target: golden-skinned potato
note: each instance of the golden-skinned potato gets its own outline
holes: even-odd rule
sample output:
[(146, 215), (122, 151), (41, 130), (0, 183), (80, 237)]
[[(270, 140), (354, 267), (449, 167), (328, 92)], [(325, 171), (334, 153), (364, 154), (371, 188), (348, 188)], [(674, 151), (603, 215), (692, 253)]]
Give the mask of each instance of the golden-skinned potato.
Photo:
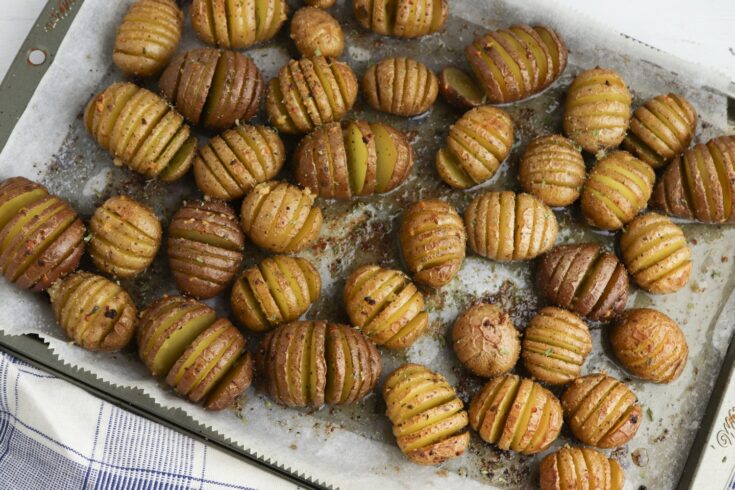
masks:
[(318, 270), (308, 261), (300, 257), (277, 256), (266, 258), (258, 264), (244, 270), (232, 287), (230, 302), (235, 318), (249, 330), (257, 332), (270, 330), (278, 325), (296, 320), (307, 311), (311, 304), (319, 298), (321, 287), (321, 281)]
[(587, 222), (593, 226), (608, 230), (617, 230), (634, 219), (636, 215), (646, 207), (652, 193), (655, 180), (655, 172), (648, 164), (623, 151), (616, 151), (607, 155), (598, 161), (592, 169), (583, 187), (581, 197), (581, 208)]
[(529, 97), (543, 90), (558, 78), (566, 67), (568, 53), (566, 46), (553, 29), (542, 26), (515, 25), (509, 28), (489, 32), (477, 38), (465, 48), (465, 53), (478, 82), (482, 86), (489, 101), (494, 104), (513, 102)]
[(44, 290), (57, 280), (74, 271), (77, 267), (84, 251), (85, 226), (67, 202), (49, 193), (46, 188), (23, 177), (12, 177), (0, 182), (0, 271), (7, 281), (18, 287), (36, 292)]
[(496, 445), (500, 450), (511, 450), (526, 455), (535, 454), (549, 447), (558, 436), (562, 425), (562, 410), (558, 399), (549, 391), (538, 383), (511, 373), (491, 379), (472, 400), (469, 409), (469, 421), (472, 428), (477, 431), (483, 441)]
[(652, 200), (655, 207), (672, 216), (697, 220), (708, 223), (735, 223), (735, 215), (733, 203), (735, 199), (735, 136), (721, 136), (710, 140), (705, 144), (698, 144), (675, 158), (667, 167), (659, 179), (654, 191)]
[(401, 349), (410, 346), (428, 328), (429, 318), (425, 308), (423, 295), (404, 273), (397, 270), (384, 269), (376, 265), (367, 265), (356, 269), (347, 279), (344, 289), (344, 299), (347, 312), (351, 323), (378, 345), (393, 349)]
[(132, 170), (149, 178), (158, 178), (166, 182), (177, 180), (188, 171), (196, 152), (197, 141), (195, 136), (191, 135), (189, 126), (184, 122), (184, 118), (169, 106), (164, 99), (150, 91), (126, 82), (113, 84), (90, 100), (84, 112), (84, 120), (87, 130), (101, 147), (109, 152), (115, 159), (115, 163), (123, 164)]
[(321, 126), (301, 140), (294, 155), (296, 179), (302, 185), (321, 197), (344, 199), (388, 192), (400, 185), (409, 174), (413, 165), (413, 150), (403, 133), (383, 123), (371, 123), (364, 121), (348, 121), (343, 127), (337, 122)]
[(351, 68), (345, 63), (319, 56), (297, 60), (290, 60), (268, 84), (266, 95), (266, 109), (269, 120), (280, 132), (291, 134), (300, 134), (310, 132), (320, 125), (341, 120), (352, 107), (357, 97), (358, 87), (357, 79)]
[(462, 455), (469, 445), (470, 435), (465, 429), (468, 424), (468, 416), (463, 403), (457, 396), (456, 391), (443, 376), (417, 364), (405, 364), (389, 375), (383, 386), (383, 395), (386, 405), (386, 414), (393, 425), (393, 433), (400, 449), (411, 462), (424, 465), (436, 465)]
[(290, 36), (301, 55), (306, 57), (317, 56), (323, 56), (336, 58), (340, 56), (344, 49), (344, 34), (340, 25), (330, 14), (319, 8), (306, 6), (296, 11), (291, 20), (290, 29)]
[(234, 210), (224, 202), (216, 200), (185, 202), (174, 215), (168, 229), (167, 252), (170, 267), (176, 284), (179, 290), (195, 298), (211, 298), (222, 292), (234, 278), (244, 258), (243, 252), (245, 239)]
[(226, 200), (234, 200), (242, 197), (258, 184), (274, 178), (281, 169), (285, 161), (285, 149), (281, 139), (272, 127), (258, 125), (238, 125), (210, 139), (208, 143), (199, 149), (193, 163), (194, 176), (198, 187), (206, 196)]
[(377, 110), (400, 116), (413, 116), (421, 114), (429, 110), (436, 100), (439, 88), (438, 79), (427, 66), (413, 59), (404, 57), (384, 58), (375, 65), (371, 65), (365, 72), (362, 85), (363, 93), (369, 105)]
[(523, 190), (535, 196), (548, 205), (554, 207), (568, 206), (579, 198), (581, 190), (586, 178), (586, 170), (585, 163), (580, 150), (572, 141), (559, 135), (550, 135), (536, 138), (528, 145), (521, 159), (519, 169), (519, 181)]
[(634, 279), (637, 285), (649, 292), (659, 294), (671, 293), (679, 290), (686, 285), (689, 279), (692, 267), (691, 251), (688, 245), (683, 230), (666, 217), (656, 213), (647, 213), (636, 218), (625, 228), (620, 239), (620, 248), (623, 261), (627, 269)]
[(574, 379), (561, 397), (565, 418), (574, 436), (584, 444), (599, 448), (615, 448), (625, 444), (634, 437), (642, 421), (642, 410), (633, 392), (623, 383), (605, 374), (597, 373)]
[(565, 446), (544, 457), (540, 464), (540, 490), (576, 490), (580, 489), (601, 490), (624, 490), (624, 471), (618, 462), (593, 449), (582, 447), (573, 447)]
[(365, 28), (373, 31), (379, 34), (405, 38), (414, 38), (437, 32), (443, 27), (448, 15), (448, 0), (427, 0), (423, 2), (414, 2), (410, 0), (352, 0), (353, 12), (357, 21)]
[(332, 7), (336, 2), (336, 0), (304, 0), (305, 5), (322, 9), (328, 9)]
[(102, 272), (121, 278), (135, 277), (147, 268), (153, 261), (161, 244), (162, 230), (158, 218), (148, 207), (124, 195), (119, 195), (110, 198), (97, 208), (89, 223), (90, 235), (88, 249), (94, 265)]
[(137, 309), (127, 292), (114, 282), (95, 274), (79, 271), (55, 282), (48, 290), (55, 317), (60, 326), (75, 343), (88, 350), (115, 351), (126, 347), (134, 336), (137, 318)]
[(201, 125), (210, 129), (226, 129), (241, 121), (245, 121), (253, 117), (258, 110), (263, 90), (263, 83), (260, 71), (252, 59), (238, 52), (211, 48), (199, 48), (182, 53), (173, 60), (162, 74), (159, 84), (162, 93), (188, 121), (195, 125)]
[(254, 374), (253, 360), (252, 355), (248, 352), (244, 352), (239, 359), (224, 375), (211, 390), (208, 395), (204, 407), (209, 410), (216, 411), (222, 410), (233, 405), (238, 397), (251, 385)]
[(487, 99), (482, 89), (476, 83), (472, 77), (464, 71), (451, 65), (442, 69), (439, 78), (439, 89), (444, 99), (450, 104), (460, 109), (468, 109), (477, 107), (487, 102)]
[(688, 354), (688, 345), (685, 335), (675, 321), (666, 315), (656, 310), (647, 308), (640, 308), (625, 311), (610, 333), (610, 343), (615, 356), (626, 369), (636, 376), (657, 383), (670, 383), (678, 378), (686, 365)]
[(192, 25), (197, 35), (202, 42), (224, 48), (239, 49), (248, 47), (254, 44), (269, 40), (277, 34), (287, 17), (287, 6), (285, 0), (261, 0), (239, 1), (234, 2), (230, 0), (194, 0), (190, 8)]
[(501, 109), (489, 106), (480, 106), (469, 111), (450, 127), (445, 147), (439, 150), (436, 156), (436, 168), (442, 180), (455, 189), (465, 189), (484, 182), (493, 177), (501, 164), (509, 154), (514, 140), (513, 123), (508, 113)]
[(116, 66), (127, 75), (145, 77), (152, 76), (160, 72), (173, 56), (181, 37), (183, 21), (183, 13), (174, 0), (138, 0), (131, 6), (117, 29), (113, 55), (113, 60)]
[(268, 251), (276, 253), (290, 253), (303, 250), (318, 238), (323, 220), (321, 209), (314, 206), (315, 196), (307, 189), (303, 189), (284, 182), (272, 181), (259, 184), (243, 200), (240, 219), (242, 229), (255, 245)]
[(623, 147), (633, 155), (657, 169), (663, 166), (669, 161), (682, 152), (689, 146), (695, 133), (697, 121), (697, 111), (685, 98), (673, 93), (653, 97), (636, 109), (630, 121), (630, 128), (623, 142)]
[(363, 398), (372, 391), (378, 381), (381, 370), (381, 359), (378, 350), (364, 335), (349, 326), (318, 321), (298, 321), (279, 326), (265, 336), (259, 345), (256, 357), (257, 370), (263, 381), (263, 389), (276, 403), (291, 407), (319, 407), (326, 403), (335, 405), (352, 404)]
[(538, 293), (552, 303), (595, 321), (608, 321), (621, 312), (626, 305), (628, 294), (628, 272), (613, 253), (604, 250), (599, 243), (580, 244), (557, 246), (542, 256), (536, 267), (535, 279)]
[(445, 202), (437, 199), (430, 199), (420, 201), (410, 206), (404, 214), (399, 233), (400, 247), (403, 258), (415, 281), (430, 287), (440, 287), (451, 281), (459, 271), (465, 258), (466, 234), (462, 219), (453, 207)]
[(558, 228), (556, 217), (551, 209), (534, 196), (524, 193), (517, 194), (510, 191), (488, 192), (479, 195), (472, 200), (465, 212), (464, 219), (469, 248), (479, 255), (495, 260), (503, 261), (532, 259), (549, 250), (554, 244), (557, 238)]
[(546, 383), (555, 385), (564, 384), (580, 376), (582, 366), (592, 350), (592, 339), (587, 326), (580, 317), (569, 311), (555, 307), (545, 307), (536, 315), (531, 320), (525, 330), (522, 345), (522, 355), (525, 366), (533, 378)]
[(564, 108), (563, 125), (564, 133), (591, 154), (597, 154), (599, 151), (617, 147), (623, 141), (630, 122), (632, 97), (622, 77), (616, 71), (600, 68), (596, 68), (581, 73), (575, 78), (568, 90)]
[(476, 304), (465, 311), (455, 321), (452, 328), (452, 346), (457, 357), (464, 366), (475, 375), (488, 378), (507, 373), (514, 367), (518, 359), (521, 348), (518, 331), (507, 313), (495, 305), (489, 304)]

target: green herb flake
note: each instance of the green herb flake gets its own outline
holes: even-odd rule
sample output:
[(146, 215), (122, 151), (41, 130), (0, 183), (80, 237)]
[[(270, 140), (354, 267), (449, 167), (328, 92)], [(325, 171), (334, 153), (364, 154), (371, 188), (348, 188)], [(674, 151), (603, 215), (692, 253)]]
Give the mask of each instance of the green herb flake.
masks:
[(646, 413), (649, 420), (649, 421), (653, 421), (653, 412), (651, 408), (650, 407), (646, 409)]
[(551, 355), (553, 353), (553, 349), (550, 347), (544, 351), (544, 355), (547, 357)]

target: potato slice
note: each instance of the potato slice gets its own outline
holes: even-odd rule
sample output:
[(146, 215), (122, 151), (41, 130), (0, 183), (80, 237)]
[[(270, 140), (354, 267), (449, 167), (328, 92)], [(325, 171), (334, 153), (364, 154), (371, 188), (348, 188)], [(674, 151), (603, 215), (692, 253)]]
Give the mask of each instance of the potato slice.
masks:
[(367, 173), (368, 155), (367, 146), (363, 140), (363, 135), (359, 128), (356, 124), (351, 122), (347, 126), (345, 130), (345, 147), (347, 155), (347, 162), (350, 181), (350, 187), (353, 194), (361, 194), (365, 182), (365, 178)]
[(460, 109), (465, 109), (477, 107), (485, 103), (486, 97), (484, 93), (469, 74), (462, 70), (451, 66), (447, 66), (440, 72), (439, 83), (439, 87), (443, 97), (450, 104)]
[(209, 391), (205, 408), (214, 411), (222, 410), (234, 404), (235, 400), (250, 386), (253, 376), (253, 362), (251, 354), (246, 352), (240, 356), (237, 361), (217, 383), (211, 391)]
[(164, 332), (160, 342), (151, 350), (152, 360), (149, 367), (154, 376), (164, 375), (168, 372), (181, 355), (189, 346), (194, 339), (214, 322), (216, 318), (216, 312), (209, 309), (203, 310), (198, 308), (191, 313), (197, 312), (188, 321), (176, 323), (175, 328), (169, 328)]

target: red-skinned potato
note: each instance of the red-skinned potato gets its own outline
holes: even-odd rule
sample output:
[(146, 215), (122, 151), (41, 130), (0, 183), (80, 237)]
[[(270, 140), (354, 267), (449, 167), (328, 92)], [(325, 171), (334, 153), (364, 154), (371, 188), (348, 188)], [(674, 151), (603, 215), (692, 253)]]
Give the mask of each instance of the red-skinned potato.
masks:
[(582, 488), (600, 490), (624, 490), (624, 471), (618, 462), (593, 449), (582, 447), (573, 447), (565, 446), (547, 456), (540, 462), (540, 490), (576, 490)]
[(238, 49), (250, 47), (251, 45), (269, 40), (277, 34), (286, 19), (288, 10), (285, 0), (263, 0), (247, 2), (232, 2), (228, 0), (193, 0), (190, 10), (192, 25), (199, 39), (206, 44), (214, 45), (225, 48)]

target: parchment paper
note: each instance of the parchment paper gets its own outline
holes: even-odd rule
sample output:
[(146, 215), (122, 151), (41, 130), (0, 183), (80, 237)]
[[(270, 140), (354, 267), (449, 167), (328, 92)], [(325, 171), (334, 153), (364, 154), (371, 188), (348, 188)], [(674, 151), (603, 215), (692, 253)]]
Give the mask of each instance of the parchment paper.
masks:
[[(340, 299), (345, 276), (357, 265), (373, 261), (400, 268), (394, 231), (405, 205), (421, 197), (438, 196), (451, 201), (461, 212), (472, 197), (485, 189), (516, 189), (515, 168), (519, 155), (533, 136), (558, 131), (564, 90), (579, 71), (598, 65), (617, 69), (632, 87), (637, 103), (659, 93), (676, 90), (693, 102), (702, 116), (697, 141), (705, 141), (726, 129), (726, 77), (685, 63), (626, 38), (565, 8), (562, 2), (526, 1), (521, 7), (512, 1), (450, 0), (450, 19), (444, 32), (414, 41), (381, 38), (358, 28), (343, 0), (331, 11), (344, 25), (348, 46), (344, 57), (360, 77), (369, 63), (399, 53), (419, 59), (437, 71), (446, 64), (465, 65), (462, 47), (483, 31), (522, 22), (553, 25), (570, 47), (570, 63), (563, 77), (541, 95), (507, 107), (517, 126), (514, 151), (494, 180), (470, 192), (449, 191), (436, 177), (432, 159), (458, 114), (439, 101), (429, 115), (409, 120), (376, 114), (357, 105), (351, 116), (386, 121), (410, 132), (418, 157), (410, 180), (390, 195), (344, 203), (319, 200), (327, 215), (322, 240), (302, 255), (318, 263), (323, 283), (322, 298), (305, 316), (346, 322)], [(0, 328), (7, 334), (39, 333), (62, 359), (116, 385), (138, 387), (164, 406), (177, 407), (229, 438), (233, 443), (297, 471), (342, 488), (416, 488), (427, 488), (534, 487), (538, 457), (524, 457), (496, 450), (474, 436), (468, 454), (434, 469), (409, 464), (395, 445), (379, 394), (373, 394), (357, 406), (306, 411), (282, 409), (250, 389), (235, 410), (212, 414), (181, 400), (150, 377), (132, 350), (116, 354), (91, 354), (69, 343), (55, 325), (46, 296), (19, 292), (0, 280)], [(19, 174), (38, 180), (72, 203), (86, 219), (108, 197), (123, 191), (152, 205), (165, 225), (183, 197), (197, 195), (191, 177), (170, 186), (146, 180), (111, 164), (111, 158), (92, 141), (81, 126), (81, 111), (90, 96), (122, 76), (110, 63), (115, 27), (131, 1), (86, 0), (51, 66), (0, 157), (0, 179)], [(647, 414), (638, 435), (630, 444), (611, 453), (626, 469), (627, 488), (669, 488), (675, 486), (735, 324), (730, 318), (717, 319), (733, 286), (735, 230), (729, 227), (684, 224), (696, 261), (690, 286), (673, 295), (655, 297), (634, 290), (627, 307), (652, 305), (680, 322), (690, 345), (690, 360), (681, 378), (666, 387), (632, 380), (609, 358), (600, 327), (593, 330), (595, 350), (585, 365), (585, 372), (604, 370), (621, 379), (629, 380)], [(426, 293), (431, 320), (430, 332), (404, 353), (383, 352), (384, 374), (406, 361), (420, 362), (446, 375), (466, 402), (482, 384), (462, 371), (446, 342), (446, 333), (458, 312), (477, 299), (498, 302), (508, 309), (520, 330), (539, 306), (530, 285), (531, 264), (498, 264), (469, 255), (459, 276), (442, 290)], [(174, 292), (164, 259), (159, 259), (143, 277), (123, 283), (142, 308), (161, 293)], [(276, 41), (248, 51), (268, 79), (294, 53), (283, 31)], [(601, 241), (614, 246), (613, 236), (593, 233), (580, 226), (577, 208), (557, 212), (562, 230), (558, 242)], [(198, 45), (187, 21), (188, 30), (180, 50)], [(263, 255), (248, 244), (246, 265), (256, 261)], [(565, 430), (554, 447), (574, 441)], [(280, 178), (291, 179), (292, 167), (287, 164)], [(226, 314), (226, 301), (210, 302)], [(251, 349), (258, 339), (250, 337)]]

